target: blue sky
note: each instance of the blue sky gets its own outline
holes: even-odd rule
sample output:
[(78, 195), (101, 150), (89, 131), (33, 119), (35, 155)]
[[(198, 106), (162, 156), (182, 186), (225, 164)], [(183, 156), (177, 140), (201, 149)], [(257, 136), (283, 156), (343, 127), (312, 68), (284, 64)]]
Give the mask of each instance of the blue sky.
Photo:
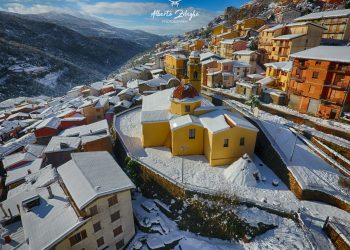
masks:
[[(101, 1), (93, 0), (0, 0), (0, 7), (1, 10), (25, 14), (33, 14), (54, 11), (91, 16), (116, 27), (132, 29), (139, 29), (158, 34), (180, 34), (186, 31), (205, 26), (214, 17), (220, 15), (227, 6), (234, 6), (238, 7), (248, 1), (244, 0), (175, 0), (180, 2), (178, 7), (172, 6), (169, 0), (152, 0), (148, 1), (136, 0), (122, 0), (118, 1), (106, 0)], [(178, 17), (181, 13), (185, 15)], [(161, 15), (167, 14), (166, 17)], [(157, 14), (152, 16), (152, 13)]]

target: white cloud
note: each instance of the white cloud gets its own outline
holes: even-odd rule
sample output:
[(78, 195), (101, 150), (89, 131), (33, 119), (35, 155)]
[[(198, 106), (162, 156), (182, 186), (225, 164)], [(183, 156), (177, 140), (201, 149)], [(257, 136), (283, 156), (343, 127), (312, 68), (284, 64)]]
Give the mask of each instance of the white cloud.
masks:
[(29, 7), (26, 7), (25, 5), (18, 3), (8, 3), (10, 4), (6, 4), (6, 10), (10, 12), (13, 12), (23, 14), (31, 14), (44, 13), (52, 11), (69, 11), (66, 9), (57, 7), (46, 5), (39, 4), (35, 4)]
[(109, 2), (98, 2), (94, 4), (82, 4), (81, 7), (82, 10), (88, 13), (95, 14), (111, 14), (123, 16), (148, 14), (149, 13), (156, 9), (162, 10), (170, 6), (167, 4), (151, 2), (117, 2), (113, 3)]

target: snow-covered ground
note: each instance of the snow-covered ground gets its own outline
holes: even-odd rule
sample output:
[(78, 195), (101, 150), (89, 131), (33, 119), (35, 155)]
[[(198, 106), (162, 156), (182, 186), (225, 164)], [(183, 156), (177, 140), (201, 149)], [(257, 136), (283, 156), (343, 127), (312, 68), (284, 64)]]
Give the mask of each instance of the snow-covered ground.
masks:
[(56, 72), (52, 72), (44, 76), (44, 77), (37, 80), (39, 83), (48, 87), (53, 88), (57, 85), (57, 82), (58, 78), (65, 72), (62, 70)]
[[(278, 124), (290, 126), (301, 131), (303, 131), (328, 141), (346, 148), (350, 149), (350, 141), (347, 140), (330, 134), (325, 133), (315, 129), (303, 124), (299, 124), (286, 119), (280, 116), (271, 114), (267, 112), (260, 110), (259, 113), (259, 119), (268, 121), (273, 122)], [(234, 107), (239, 109), (240, 111), (247, 112), (251, 109), (251, 108), (244, 104), (237, 101), (226, 99), (228, 98), (221, 97), (226, 103), (233, 106)], [(221, 96), (216, 96), (219, 97)]]
[(288, 114), (291, 114), (298, 117), (312, 121), (318, 124), (320, 124), (326, 127), (333, 128), (338, 128), (345, 131), (350, 132), (350, 125), (348, 124), (343, 123), (331, 120), (324, 119), (312, 116), (305, 114), (303, 114), (295, 110), (289, 108), (285, 106), (277, 105), (271, 103), (269, 104), (262, 104), (269, 107), (270, 107), (274, 109), (279, 110)]
[(332, 195), (350, 203), (350, 192), (338, 184), (339, 177), (344, 177), (339, 171), (335, 169), (317, 155), (287, 128), (275, 123), (263, 120), (261, 122), (268, 132), (273, 138), (275, 145), (283, 153), (285, 162), (287, 163), (288, 168), (303, 189), (319, 190)]
[(145, 232), (138, 230), (135, 237), (129, 245), (127, 249), (156, 249), (172, 242), (176, 244), (175, 249), (189, 250), (196, 249), (219, 249), (223, 250), (228, 249), (276, 249), (280, 248), (287, 249), (306, 249), (310, 248), (309, 242), (306, 237), (302, 229), (296, 225), (294, 221), (271, 214), (256, 208), (250, 208), (243, 206), (236, 207), (234, 212), (252, 226), (256, 226), (260, 222), (266, 224), (278, 226), (274, 229), (272, 229), (254, 239), (250, 243), (237, 242), (205, 237), (188, 231), (179, 230), (177, 224), (162, 213), (153, 200), (145, 198), (139, 193), (135, 193), (135, 198), (133, 201), (133, 208), (136, 220), (151, 232)]

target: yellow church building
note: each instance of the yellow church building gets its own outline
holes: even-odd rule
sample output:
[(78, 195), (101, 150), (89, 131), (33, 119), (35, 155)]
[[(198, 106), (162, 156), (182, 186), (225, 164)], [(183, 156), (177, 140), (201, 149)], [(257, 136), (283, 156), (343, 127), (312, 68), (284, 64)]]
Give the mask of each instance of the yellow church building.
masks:
[(144, 97), (142, 107), (141, 117), (142, 133), (142, 143), (143, 147), (159, 147), (164, 146), (170, 148), (171, 152), (173, 156), (187, 155), (205, 155), (208, 160), (210, 165), (214, 166), (230, 164), (246, 153), (252, 155), (254, 151), (258, 129), (254, 126), (238, 113), (232, 112), (232, 108), (227, 106), (214, 106), (206, 99), (200, 96), (195, 88), (190, 84), (181, 84), (178, 87), (164, 90)]

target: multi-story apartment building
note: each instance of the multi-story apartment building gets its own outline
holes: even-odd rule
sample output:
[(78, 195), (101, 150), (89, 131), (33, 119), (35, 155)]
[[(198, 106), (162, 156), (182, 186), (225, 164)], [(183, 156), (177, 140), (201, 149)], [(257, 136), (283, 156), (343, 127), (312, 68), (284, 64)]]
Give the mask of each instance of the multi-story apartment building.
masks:
[(278, 25), (274, 27), (267, 29), (263, 30), (259, 36), (259, 49), (265, 49), (268, 56), (269, 62), (287, 61), (291, 53), (295, 53), (300, 51), (314, 47), (319, 46), (321, 42), (322, 34), (325, 28), (319, 25), (309, 22), (301, 22), (299, 23), (293, 23), (285, 25)]
[(350, 26), (349, 21), (350, 13), (350, 9), (339, 9), (341, 10), (336, 10), (320, 12), (313, 13), (303, 16), (299, 17), (294, 20), (297, 22), (301, 22), (310, 21), (316, 23), (325, 27), (326, 28), (323, 33), (322, 38), (327, 39), (347, 40), (350, 39)]
[(254, 17), (250, 18), (249, 18), (237, 21), (235, 25), (233, 25), (233, 30), (239, 32), (239, 36), (246, 36), (248, 31), (252, 29), (256, 30), (258, 29), (266, 23), (266, 21), (260, 18)]
[(164, 60), (164, 66), (166, 73), (174, 75), (176, 78), (181, 79), (186, 75), (186, 65), (187, 59), (185, 55), (177, 53), (168, 53), (170, 54), (166, 54)]
[(287, 91), (289, 85), (291, 73), (293, 63), (292, 61), (289, 61), (285, 62), (279, 62), (267, 63), (265, 64), (266, 70), (266, 78), (273, 78), (274, 81), (269, 84), (269, 86), (285, 91)]
[(257, 54), (255, 51), (249, 50), (241, 50), (233, 52), (233, 59), (239, 61), (246, 62), (246, 63), (251, 65), (250, 73), (256, 73), (256, 66), (257, 58)]
[(291, 57), (294, 58), (293, 66), (289, 88), (289, 107), (297, 110), (303, 113), (309, 113), (323, 118), (332, 119), (339, 119), (343, 112), (350, 110), (350, 97), (349, 93), (350, 69), (350, 47), (344, 46), (321, 46), (293, 54)]
[(87, 118), (86, 119), (87, 124), (88, 124), (105, 119), (105, 114), (109, 108), (109, 105), (108, 98), (102, 97), (92, 97), (92, 96), (87, 98), (83, 104), (79, 107), (83, 116)]
[(235, 51), (244, 50), (247, 48), (247, 42), (239, 39), (225, 39), (220, 42), (220, 56), (227, 59), (233, 59), (233, 54)]

